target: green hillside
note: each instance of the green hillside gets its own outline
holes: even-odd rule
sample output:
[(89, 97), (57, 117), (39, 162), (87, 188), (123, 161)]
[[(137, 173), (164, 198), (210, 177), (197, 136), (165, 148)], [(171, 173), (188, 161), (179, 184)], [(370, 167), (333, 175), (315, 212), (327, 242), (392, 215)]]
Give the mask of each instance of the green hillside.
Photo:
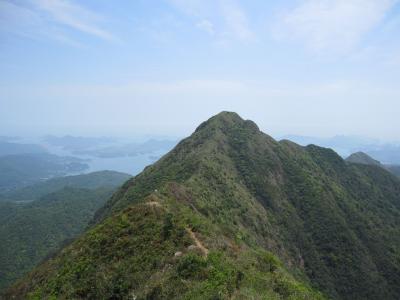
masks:
[(260, 131), (255, 123), (243, 120), (235, 113), (223, 112), (200, 125), (190, 137), (182, 141), (168, 154), (126, 183), (97, 213), (90, 229), (56, 256), (46, 261), (7, 291), (6, 297), (41, 299), (321, 299), (400, 299), (400, 180), (380, 167), (347, 163), (332, 150), (313, 146), (302, 147), (288, 141), (277, 142)]
[(14, 281), (22, 275), (30, 270), (53, 251), (57, 249), (64, 240), (73, 238), (82, 232), (92, 218), (96, 210), (110, 197), (114, 190), (130, 177), (126, 174), (108, 171), (102, 171), (88, 174), (54, 179), (23, 189), (14, 195), (23, 195), (23, 199), (35, 200), (28, 203), (19, 203), (6, 201), (0, 202), (0, 260), (0, 290), (8, 284)]

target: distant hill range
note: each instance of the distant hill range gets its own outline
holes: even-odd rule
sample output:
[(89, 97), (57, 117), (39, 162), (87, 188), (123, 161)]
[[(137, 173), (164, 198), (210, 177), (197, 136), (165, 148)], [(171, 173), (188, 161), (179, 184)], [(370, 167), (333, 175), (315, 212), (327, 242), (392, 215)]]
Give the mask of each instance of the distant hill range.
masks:
[(112, 158), (134, 156), (145, 154), (150, 154), (156, 152), (164, 152), (169, 151), (172, 147), (176, 145), (176, 140), (168, 140), (164, 139), (160, 140), (156, 139), (150, 139), (143, 142), (135, 142), (137, 143), (129, 142), (118, 142), (117, 139), (102, 137), (103, 138), (87, 137), (80, 137), (66, 136), (62, 137), (48, 136), (44, 138), (44, 142), (45, 142), (53, 146), (61, 147), (65, 150), (69, 151), (74, 155), (85, 155), (100, 158)]
[(46, 150), (42, 147), (38, 145), (34, 144), (28, 144), (14, 143), (6, 141), (1, 141), (0, 139), (0, 157), (3, 156), (9, 155), (30, 154), (39, 153), (41, 154), (46, 153)]
[(3, 198), (0, 205), (0, 290), (26, 273), (47, 256), (58, 249), (62, 243), (77, 236), (84, 230), (98, 208), (102, 206), (111, 196), (114, 190), (131, 177), (126, 174), (109, 171), (103, 171), (82, 175), (57, 178), (17, 190)]
[(303, 147), (287, 140), (277, 141), (260, 131), (256, 124), (231, 112), (222, 112), (199, 125), (193, 134), (179, 143), (174, 149), (126, 183), (97, 211), (88, 229), (75, 240), (13, 285), (5, 292), (4, 297), (18, 299), (161, 299), (273, 299), (400, 300), (400, 180), (381, 166), (347, 162), (332, 150), (312, 145)]
[(2, 195), (2, 200), (13, 201), (11, 202), (18, 201), (26, 202), (38, 199), (43, 196), (57, 191), (66, 187), (78, 188), (91, 190), (99, 188), (114, 188), (120, 185), (130, 177), (130, 175), (123, 173), (112, 171), (99, 171), (86, 174), (53, 178), (33, 185), (21, 188)]
[(28, 154), (17, 154), (0, 156), (0, 194), (9, 192), (25, 186), (28, 186), (53, 177), (69, 175), (69, 174), (82, 172), (88, 168), (88, 166), (84, 160), (73, 157), (66, 157), (54, 155), (46, 153), (32, 153)]
[(355, 136), (336, 136), (329, 138), (325, 138), (309, 137), (293, 135), (288, 135), (283, 137), (284, 138), (295, 142), (304, 146), (311, 144), (319, 145), (325, 147), (334, 149), (337, 152), (343, 157), (347, 157), (351, 154), (355, 152), (361, 151), (378, 160), (385, 164), (394, 165), (400, 165), (400, 144), (397, 142), (383, 142), (375, 139), (371, 139)]

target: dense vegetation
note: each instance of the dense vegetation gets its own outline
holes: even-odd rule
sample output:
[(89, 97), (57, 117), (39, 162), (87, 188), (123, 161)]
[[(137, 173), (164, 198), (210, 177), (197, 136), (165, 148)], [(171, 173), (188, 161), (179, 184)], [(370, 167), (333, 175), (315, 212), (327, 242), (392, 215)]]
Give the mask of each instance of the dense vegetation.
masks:
[[(28, 275), (29, 284), (12, 288), (10, 292), (18, 298), (39, 299), (53, 298), (80, 299), (199, 299), (242, 298), (261, 297), (267, 299), (324, 299), (321, 295), (313, 291), (307, 286), (296, 281), (282, 266), (275, 256), (262, 249), (251, 249), (232, 240), (218, 240), (214, 232), (216, 228), (209, 220), (194, 213), (184, 205), (178, 203), (173, 198), (174, 186), (171, 191), (163, 190), (159, 195), (148, 198), (146, 203), (135, 205), (115, 215), (93, 229), (88, 231), (85, 236), (66, 248), (56, 257), (43, 264), (38, 271)], [(208, 242), (202, 247), (210, 247), (210, 251), (197, 246), (194, 238), (203, 238), (200, 231), (207, 235)]]
[(105, 171), (88, 174), (54, 179), (30, 187), (24, 188), (22, 192), (16, 195), (24, 195), (23, 199), (35, 200), (28, 203), (0, 202), (0, 289), (12, 282), (31, 269), (53, 251), (59, 248), (61, 243), (76, 236), (84, 230), (94, 213), (111, 195), (115, 188), (128, 179), (129, 175), (115, 172)]
[(347, 163), (332, 150), (313, 146), (302, 147), (288, 141), (277, 142), (261, 132), (253, 122), (242, 120), (237, 114), (224, 112), (201, 124), (192, 136), (182, 141), (168, 154), (123, 185), (97, 214), (89, 231), (9, 289), (5, 296), (36, 299), (68, 298), (113, 299), (298, 299), (400, 299), (400, 180), (381, 167)]

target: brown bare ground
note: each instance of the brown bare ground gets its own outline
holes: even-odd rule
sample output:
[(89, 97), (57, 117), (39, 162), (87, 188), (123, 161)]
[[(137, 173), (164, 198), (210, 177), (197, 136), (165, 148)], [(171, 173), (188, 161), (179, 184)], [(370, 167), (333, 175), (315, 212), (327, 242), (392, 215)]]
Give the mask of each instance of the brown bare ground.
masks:
[(197, 248), (199, 248), (203, 255), (206, 256), (207, 256), (209, 251), (196, 236), (194, 232), (189, 228), (186, 228), (186, 230), (195, 243)]

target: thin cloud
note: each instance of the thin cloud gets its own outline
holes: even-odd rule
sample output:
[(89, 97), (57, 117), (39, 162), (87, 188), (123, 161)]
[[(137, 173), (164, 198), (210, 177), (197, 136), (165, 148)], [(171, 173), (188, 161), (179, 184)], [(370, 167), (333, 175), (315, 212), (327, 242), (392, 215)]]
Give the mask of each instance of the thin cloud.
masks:
[(181, 12), (194, 19), (195, 26), (201, 30), (204, 30), (224, 42), (228, 40), (237, 40), (246, 42), (254, 39), (255, 35), (250, 26), (246, 12), (244, 10), (236, 0), (220, 0), (216, 1), (206, 0), (198, 1), (200, 0), (169, 0), (169, 3), (179, 10)]
[(75, 47), (83, 47), (82, 44), (70, 38), (57, 28), (48, 24), (40, 15), (39, 13), (27, 7), (20, 6), (10, 2), (5, 1), (0, 3), (0, 32), (34, 40), (45, 40), (49, 39)]
[(34, 4), (40, 9), (48, 13), (53, 21), (59, 24), (67, 26), (87, 34), (92, 35), (99, 38), (112, 41), (115, 39), (112, 34), (96, 25), (96, 22), (103, 19), (101, 16), (90, 11), (83, 7), (68, 1), (62, 0), (34, 0)]
[(0, 31), (7, 34), (11, 34), (26, 38), (37, 40), (52, 40), (75, 47), (83, 47), (82, 43), (65, 30), (67, 28), (108, 41), (115, 41), (119, 40), (110, 33), (99, 26), (98, 23), (104, 20), (103, 17), (71, 2), (62, 0), (33, 0), (25, 3), (5, 1), (0, 2)]
[(358, 46), (367, 33), (371, 31), (383, 21), (387, 13), (399, 1), (395, 0), (304, 0), (297, 6), (281, 15), (278, 22), (275, 27), (275, 33), (278, 38), (283, 39), (290, 39), (302, 42), (310, 50), (317, 53), (329, 52), (348, 53)]
[(226, 0), (221, 2), (222, 13), (228, 28), (236, 37), (243, 41), (249, 41), (254, 39), (255, 35), (250, 28), (246, 14), (243, 10), (237, 3), (233, 1), (228, 1)]
[(196, 24), (196, 27), (200, 29), (205, 31), (206, 32), (211, 35), (214, 35), (215, 33), (215, 31), (213, 23), (206, 19), (205, 19), (203, 20), (202, 20)]

